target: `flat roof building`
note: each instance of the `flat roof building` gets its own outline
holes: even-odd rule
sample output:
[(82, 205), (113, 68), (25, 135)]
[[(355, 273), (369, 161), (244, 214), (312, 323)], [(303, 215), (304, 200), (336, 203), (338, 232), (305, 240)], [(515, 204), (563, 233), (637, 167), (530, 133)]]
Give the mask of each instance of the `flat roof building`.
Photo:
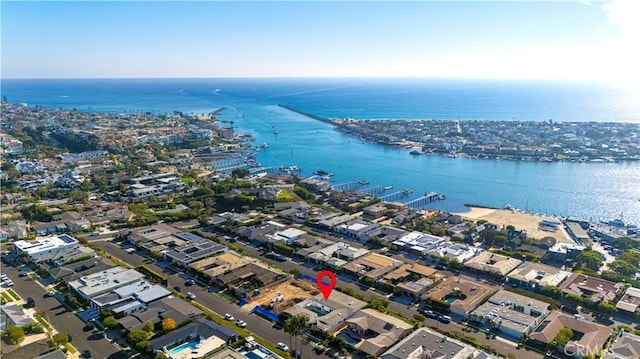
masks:
[(384, 276), (387, 273), (399, 267), (402, 263), (401, 261), (382, 255), (375, 253), (370, 253), (342, 266), (343, 270), (347, 273), (358, 278), (362, 277), (377, 280)]
[(439, 283), (422, 297), (424, 298), (429, 297), (449, 301), (451, 312), (465, 318), (476, 308), (480, 305), (485, 297), (495, 292), (494, 288), (482, 284), (478, 282), (465, 280), (458, 277), (456, 278), (447, 278)]
[(640, 289), (633, 287), (629, 287), (624, 294), (616, 304), (616, 308), (630, 313), (634, 313), (637, 311), (640, 304)]
[(484, 324), (488, 324), (490, 328), (499, 328), (503, 337), (517, 341), (523, 336), (531, 332), (549, 312), (549, 303), (534, 299), (528, 297), (504, 290), (500, 290), (480, 306), (469, 315), (470, 319)]
[(115, 267), (110, 269), (87, 276), (83, 276), (76, 280), (68, 283), (69, 287), (85, 299), (90, 299), (118, 288), (138, 281), (145, 276), (135, 270), (121, 267)]
[(74, 248), (80, 247), (78, 241), (74, 238), (67, 234), (61, 234), (55, 236), (43, 238), (32, 241), (28, 241), (20, 240), (13, 242), (14, 246), (14, 251), (16, 254), (25, 253), (31, 262), (38, 263), (54, 258), (57, 253)]
[(284, 311), (292, 315), (303, 314), (309, 317), (309, 325), (314, 325), (320, 330), (329, 332), (352, 316), (359, 310), (365, 307), (367, 303), (338, 291), (333, 291), (330, 296), (326, 301), (321, 293), (294, 305)]
[(509, 274), (506, 279), (507, 283), (513, 286), (532, 289), (540, 289), (546, 286), (553, 286), (558, 287), (571, 273), (542, 263), (528, 262), (528, 261), (523, 263)]
[(465, 359), (472, 358), (475, 351), (475, 348), (463, 343), (426, 328), (420, 328), (389, 349), (380, 356), (381, 359), (416, 359), (423, 358), (446, 359)]
[(152, 284), (144, 280), (142, 280), (116, 289), (109, 293), (101, 295), (91, 299), (90, 306), (100, 311), (105, 310), (113, 312), (117, 317), (125, 314), (129, 314), (145, 307), (150, 303), (167, 296), (172, 292), (161, 286)]

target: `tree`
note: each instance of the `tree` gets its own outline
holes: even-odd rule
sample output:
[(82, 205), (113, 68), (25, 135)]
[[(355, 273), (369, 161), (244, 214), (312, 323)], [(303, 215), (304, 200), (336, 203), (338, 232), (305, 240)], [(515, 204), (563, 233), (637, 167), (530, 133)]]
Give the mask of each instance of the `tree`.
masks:
[(35, 220), (35, 221), (39, 221), (46, 222), (52, 220), (52, 215), (50, 214), (45, 206), (35, 205), (29, 205), (31, 206), (21, 207), (20, 211), (24, 219), (31, 222)]
[(114, 316), (108, 316), (103, 320), (103, 324), (109, 328), (110, 329), (116, 328), (118, 325), (119, 324), (117, 320)]
[(640, 248), (640, 241), (637, 241), (627, 237), (619, 237), (621, 238), (616, 238), (614, 239), (610, 242), (611, 246), (617, 249), (624, 250), (626, 250), (636, 248)]
[(174, 319), (169, 317), (169, 318), (164, 319), (162, 322), (162, 330), (165, 331), (170, 331), (176, 328), (176, 323)]
[(585, 250), (575, 258), (576, 269), (583, 266), (593, 270), (598, 271), (602, 264), (605, 259), (603, 255), (597, 251), (591, 250)]
[(166, 355), (162, 352), (158, 352), (155, 357), (155, 359), (168, 359)]
[(370, 301), (369, 306), (371, 308), (380, 312), (384, 313), (390, 304), (389, 301), (381, 298), (375, 298)]
[(146, 339), (136, 343), (135, 346), (137, 349), (143, 352), (147, 352), (151, 351), (152, 348), (151, 347), (150, 341), (148, 341)]
[(232, 176), (236, 178), (244, 178), (249, 176), (250, 174), (249, 170), (245, 169), (234, 169), (232, 172)]
[(562, 290), (558, 287), (550, 285), (546, 285), (548, 286), (544, 286), (541, 290), (541, 293), (545, 295), (546, 296), (557, 299), (560, 299), (562, 295)]
[(25, 339), (25, 334), (24, 330), (18, 327), (14, 326), (8, 326), (6, 329), (6, 334), (8, 337), (11, 343), (15, 344), (19, 344), (21, 342)]
[(558, 332), (555, 338), (554, 339), (555, 344), (557, 348), (561, 348), (565, 346), (573, 336), (573, 332), (570, 328), (562, 327)]
[(146, 331), (141, 329), (137, 329), (132, 331), (128, 334), (127, 339), (130, 343), (135, 345), (136, 344), (143, 341), (146, 341), (148, 337), (149, 333)]
[(66, 333), (57, 333), (53, 335), (52, 340), (53, 343), (56, 347), (57, 348), (62, 345), (66, 345), (64, 344), (68, 343), (68, 334)]
[[(302, 330), (307, 327), (309, 318), (305, 315), (301, 314), (297, 314), (290, 317), (285, 321), (284, 326), (284, 331), (290, 335), (290, 342), (291, 348), (295, 350), (298, 354), (302, 351), (297, 349), (299, 341), (298, 337)], [(296, 346), (293, 346), (293, 337), (296, 341)], [(292, 353), (293, 356), (293, 350)]]
[(148, 332), (151, 333), (154, 331), (155, 326), (152, 321), (147, 321), (144, 326), (143, 329)]

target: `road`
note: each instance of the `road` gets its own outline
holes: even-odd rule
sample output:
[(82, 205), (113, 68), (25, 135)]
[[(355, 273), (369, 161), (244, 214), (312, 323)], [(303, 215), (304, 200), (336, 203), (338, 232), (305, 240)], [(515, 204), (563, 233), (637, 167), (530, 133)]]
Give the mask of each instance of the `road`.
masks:
[(99, 339), (89, 338), (93, 333), (83, 331), (85, 323), (72, 312), (68, 311), (55, 297), (44, 298), (45, 289), (39, 283), (28, 276), (19, 277), (20, 270), (12, 266), (3, 264), (3, 273), (6, 273), (16, 285), (12, 288), (24, 299), (31, 296), (36, 302), (35, 311), (45, 313), (44, 318), (59, 332), (69, 333), (72, 337), (71, 344), (81, 352), (87, 349), (91, 350), (96, 358), (105, 358), (119, 351), (119, 347), (111, 343), (107, 339), (101, 338)]
[[(191, 291), (196, 295), (196, 302), (204, 306), (222, 317), (227, 313), (232, 314), (236, 320), (241, 319), (247, 323), (246, 329), (267, 341), (275, 344), (279, 342), (283, 342), (289, 346), (289, 335), (280, 330), (274, 329), (272, 323), (254, 314), (250, 314), (248, 310), (240, 307), (236, 304), (232, 303), (213, 293), (209, 293), (206, 288), (198, 285), (187, 287), (184, 285), (187, 277), (177, 275), (172, 272), (152, 263), (145, 263), (145, 258), (133, 253), (127, 252), (114, 243), (100, 240), (90, 242), (103, 249), (111, 255), (135, 267), (144, 264), (153, 270), (164, 274), (168, 279), (168, 287), (180, 286), (184, 292)], [(308, 343), (302, 341), (302, 353), (303, 357), (312, 358), (318, 355), (312, 352), (314, 346)]]

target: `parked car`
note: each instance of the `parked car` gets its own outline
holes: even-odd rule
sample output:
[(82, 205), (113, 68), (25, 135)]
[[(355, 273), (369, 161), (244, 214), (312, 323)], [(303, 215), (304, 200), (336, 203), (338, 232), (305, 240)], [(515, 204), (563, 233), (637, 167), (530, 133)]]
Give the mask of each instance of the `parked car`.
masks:
[(28, 271), (24, 270), (22, 270), (19, 274), (20, 277), (23, 277), (28, 275)]
[(44, 295), (45, 298), (52, 297), (56, 296), (55, 295), (53, 292), (49, 291), (47, 291)]
[(235, 319), (231, 314), (227, 313), (225, 315), (225, 319), (230, 321), (234, 321)]
[(181, 292), (182, 291), (181, 287), (177, 286), (174, 286), (173, 289), (178, 292)]
[(188, 279), (185, 283), (186, 286), (191, 286), (195, 284), (195, 281), (192, 279)]
[(431, 310), (426, 310), (423, 312), (426, 317), (434, 319), (438, 318), (438, 314)]
[(236, 325), (242, 328), (246, 327), (247, 325), (247, 323), (245, 321), (241, 320), (237, 320), (236, 323)]
[(278, 342), (277, 345), (278, 348), (286, 352), (290, 351), (289, 350), (288, 346), (285, 344), (281, 342)]
[(440, 315), (438, 318), (439, 321), (446, 324), (451, 322), (451, 317), (449, 316), (444, 315)]
[(92, 352), (89, 350), (85, 350), (82, 352), (82, 356), (85, 358), (91, 358), (92, 356)]
[(187, 298), (193, 300), (197, 299), (196, 298), (196, 295), (194, 293), (190, 292), (187, 293)]
[(26, 306), (30, 308), (35, 307), (35, 301), (32, 297), (28, 297), (26, 301)]

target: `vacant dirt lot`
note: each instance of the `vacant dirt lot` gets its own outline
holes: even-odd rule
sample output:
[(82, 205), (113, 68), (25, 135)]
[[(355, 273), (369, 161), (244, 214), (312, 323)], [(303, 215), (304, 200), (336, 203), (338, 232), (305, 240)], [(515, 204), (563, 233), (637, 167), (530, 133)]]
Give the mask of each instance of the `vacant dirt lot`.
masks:
[(271, 310), (278, 314), (287, 308), (301, 301), (319, 293), (316, 284), (305, 280), (294, 279), (290, 281), (282, 283), (274, 287), (266, 289), (259, 294), (258, 296), (253, 298), (246, 307), (251, 308), (256, 305), (263, 305), (268, 307), (271, 300), (280, 294), (284, 295), (283, 301), (276, 304)]

